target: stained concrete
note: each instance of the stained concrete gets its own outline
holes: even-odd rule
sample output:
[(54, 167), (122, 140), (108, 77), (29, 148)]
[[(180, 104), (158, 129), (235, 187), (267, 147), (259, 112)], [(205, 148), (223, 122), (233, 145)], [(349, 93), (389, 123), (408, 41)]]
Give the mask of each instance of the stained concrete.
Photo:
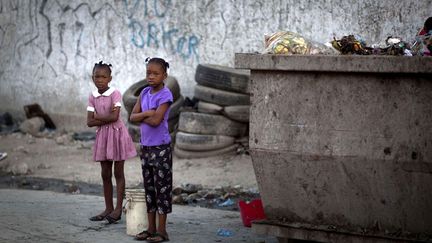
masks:
[(432, 203), (432, 144), (432, 75), (430, 58), (392, 57), (290, 56), (237, 54), (236, 59), (237, 68), (251, 68), (251, 102), (250, 143), (251, 155), (266, 214), (269, 219), (293, 223), (304, 223), (314, 225), (326, 225), (338, 232), (346, 231), (360, 234), (419, 239), (432, 239), (432, 214), (430, 207)]
[[(83, 195), (75, 195), (42, 191), (20, 190), (0, 189), (0, 225), (1, 229), (0, 242), (132, 242), (136, 242), (133, 237), (126, 234), (126, 223), (124, 218), (117, 224), (108, 225), (104, 222), (90, 222), (88, 217), (99, 212), (103, 205), (103, 197)], [(277, 242), (275, 238), (253, 233), (250, 228), (246, 228), (241, 224), (239, 213), (235, 212), (174, 205), (172, 214), (168, 215), (168, 224), (167, 228), (170, 238), (170, 242), (177, 243), (189, 242), (193, 243), (224, 242), (262, 242), (273, 243)], [(228, 229), (234, 234), (228, 237), (217, 236), (218, 229)]]

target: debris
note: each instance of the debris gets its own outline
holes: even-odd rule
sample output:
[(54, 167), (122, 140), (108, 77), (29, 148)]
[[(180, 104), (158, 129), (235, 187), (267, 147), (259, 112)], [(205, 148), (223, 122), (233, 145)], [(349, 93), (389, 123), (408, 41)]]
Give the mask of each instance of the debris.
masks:
[(12, 133), (18, 131), (18, 127), (16, 123), (13, 120), (12, 116), (7, 112), (0, 115), (0, 134), (5, 134)]
[(221, 192), (218, 192), (214, 190), (210, 190), (212, 191), (208, 191), (203, 197), (206, 199), (214, 199), (222, 196)]
[(56, 127), (52, 120), (51, 119), (42, 109), (39, 104), (36, 103), (34, 104), (24, 106), (24, 108), (26, 115), (27, 118), (41, 117), (44, 121), (45, 122), (45, 126), (50, 129), (56, 129)]
[(256, 220), (264, 219), (265, 215), (263, 207), (262, 202), (260, 199), (256, 199), (249, 202), (241, 201), (239, 201), (240, 214), (243, 224), (247, 227), (251, 227), (251, 221)]
[(219, 204), (218, 205), (218, 206), (223, 207), (231, 206), (234, 205), (234, 201), (229, 198), (224, 202)]
[(174, 197), (173, 195), (172, 203), (175, 204), (183, 204), (185, 203), (184, 198), (180, 195), (175, 195)]
[(289, 31), (279, 31), (269, 35), (265, 35), (265, 48), (264, 53), (267, 54), (289, 54), (287, 55), (296, 54), (306, 55), (325, 54), (333, 54), (334, 50), (328, 47), (323, 44), (319, 43), (309, 40), (301, 35), (297, 33)]
[(381, 55), (404, 56), (412, 56), (409, 43), (405, 42), (400, 38), (389, 36), (386, 40), (384, 44), (375, 44), (371, 46), (367, 46), (366, 42), (358, 36), (350, 35), (344, 36), (339, 40), (335, 39), (331, 43), (332, 46), (342, 54), (347, 55), (347, 54), (366, 55)]
[(5, 152), (0, 152), (0, 161), (6, 158), (7, 157), (7, 153)]
[(72, 137), (73, 137), (74, 140), (87, 141), (94, 140), (96, 136), (96, 133), (92, 131), (86, 131), (82, 132), (75, 132)]
[(9, 169), (8, 171), (10, 172), (14, 175), (25, 175), (31, 172), (26, 162), (20, 162), (20, 163), (12, 165)]
[(189, 195), (188, 195), (186, 199), (187, 202), (190, 203), (197, 202), (197, 199), (201, 198), (200, 197), (197, 193), (193, 193)]
[(234, 233), (231, 231), (227, 229), (220, 228), (219, 230), (218, 228), (217, 235), (220, 236), (225, 237), (229, 237), (233, 236)]
[(45, 123), (43, 119), (39, 117), (34, 117), (26, 120), (22, 123), (21, 124), (19, 128), (21, 132), (29, 134), (33, 136), (39, 136), (39, 132), (45, 127)]
[(60, 145), (64, 145), (68, 144), (69, 140), (70, 140), (68, 135), (67, 134), (63, 134), (65, 135), (59, 136), (55, 139), (56, 143)]
[(65, 184), (65, 191), (73, 194), (79, 194), (80, 192), (80, 190), (78, 186), (74, 184), (66, 183)]
[(195, 193), (202, 189), (202, 185), (193, 184), (189, 184), (189, 183), (183, 186), (183, 191), (189, 194), (191, 193)]
[(38, 169), (47, 169), (51, 168), (51, 166), (45, 163), (42, 163), (38, 165), (37, 168)]
[(172, 191), (173, 195), (180, 195), (183, 191), (182, 187), (175, 187)]
[(337, 40), (334, 36), (334, 40), (331, 42), (332, 46), (342, 54), (347, 55), (345, 54), (350, 54), (367, 55), (371, 54), (371, 48), (367, 48), (365, 42), (360, 38), (353, 35), (349, 35), (347, 36), (343, 36), (341, 39)]

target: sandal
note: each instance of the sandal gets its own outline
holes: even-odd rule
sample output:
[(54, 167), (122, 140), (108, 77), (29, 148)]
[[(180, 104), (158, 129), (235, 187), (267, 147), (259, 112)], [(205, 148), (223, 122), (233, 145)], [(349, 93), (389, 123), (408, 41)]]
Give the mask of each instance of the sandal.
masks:
[(154, 233), (151, 233), (147, 230), (145, 230), (135, 236), (134, 239), (138, 241), (143, 241), (148, 239), (149, 238), (154, 236)]
[(108, 215), (108, 214), (106, 215), (99, 215), (93, 216), (88, 219), (91, 221), (103, 221)]
[(121, 215), (117, 218), (113, 218), (112, 216), (108, 215), (105, 217), (108, 222), (108, 224), (112, 224), (116, 223), (121, 219)]
[(147, 238), (147, 241), (150, 242), (155, 243), (169, 241), (169, 239), (167, 235), (166, 236), (161, 234), (157, 232), (151, 237)]

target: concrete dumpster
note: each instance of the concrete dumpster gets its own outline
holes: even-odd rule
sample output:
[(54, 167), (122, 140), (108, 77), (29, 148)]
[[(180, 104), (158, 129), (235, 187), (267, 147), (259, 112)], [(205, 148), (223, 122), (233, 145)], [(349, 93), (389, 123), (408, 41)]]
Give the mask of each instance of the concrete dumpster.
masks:
[(297, 56), (248, 54), (235, 54), (235, 68), (251, 69), (250, 87), (251, 93), (250, 138), (249, 143), (253, 164), (267, 220), (253, 223), (253, 231), (277, 236), (280, 242), (287, 242), (293, 239), (327, 242), (432, 242), (432, 58), (423, 57), (367, 56)]

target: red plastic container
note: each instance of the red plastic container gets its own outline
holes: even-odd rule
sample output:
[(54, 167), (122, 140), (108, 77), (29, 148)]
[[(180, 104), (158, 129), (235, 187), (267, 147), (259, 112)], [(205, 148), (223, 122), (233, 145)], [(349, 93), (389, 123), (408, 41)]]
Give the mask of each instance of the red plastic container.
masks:
[(238, 202), (238, 204), (240, 209), (240, 213), (244, 226), (249, 227), (251, 227), (251, 221), (255, 220), (264, 219), (265, 219), (265, 216), (263, 207), (261, 199), (256, 199), (249, 202), (241, 201)]

